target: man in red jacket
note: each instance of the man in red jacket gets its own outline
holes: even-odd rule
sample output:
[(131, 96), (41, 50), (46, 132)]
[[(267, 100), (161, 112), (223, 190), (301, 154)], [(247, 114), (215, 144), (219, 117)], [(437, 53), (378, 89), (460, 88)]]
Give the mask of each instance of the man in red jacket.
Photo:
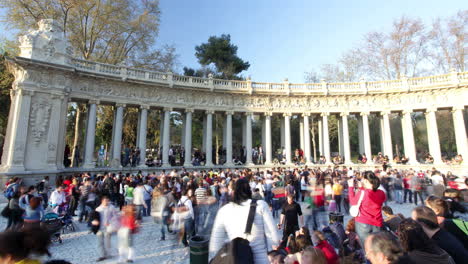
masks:
[(380, 231), (383, 225), (382, 206), (386, 199), (386, 195), (383, 191), (378, 189), (380, 185), (380, 181), (378, 177), (374, 175), (374, 173), (370, 171), (366, 171), (359, 185), (359, 189), (355, 194), (354, 185), (354, 179), (348, 180), (350, 205), (357, 205), (362, 193), (363, 197), (359, 210), (359, 214), (355, 219), (356, 224), (355, 225), (356, 231), (362, 244), (370, 234)]

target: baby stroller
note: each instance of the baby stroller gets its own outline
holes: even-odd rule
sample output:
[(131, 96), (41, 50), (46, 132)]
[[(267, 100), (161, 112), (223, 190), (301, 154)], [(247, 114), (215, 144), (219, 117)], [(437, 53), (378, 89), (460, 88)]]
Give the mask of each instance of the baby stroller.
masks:
[(50, 234), (52, 242), (55, 242), (62, 243), (61, 235), (63, 226), (63, 224), (62, 220), (58, 214), (54, 213), (48, 213), (44, 215), (44, 220), (42, 224), (45, 230)]

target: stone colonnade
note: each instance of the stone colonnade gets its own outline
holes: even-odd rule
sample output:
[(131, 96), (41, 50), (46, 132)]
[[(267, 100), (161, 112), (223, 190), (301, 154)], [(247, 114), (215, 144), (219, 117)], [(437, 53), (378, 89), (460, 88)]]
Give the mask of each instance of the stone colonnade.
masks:
[[(372, 162), (371, 157), (375, 153), (371, 153), (371, 142), (369, 129), (369, 114), (376, 114), (381, 120), (382, 153), (392, 160), (393, 154), (390, 124), (390, 116), (392, 112), (401, 114), (404, 149), (405, 156), (409, 159), (409, 164), (417, 164), (416, 152), (411, 114), (411, 110), (397, 111), (366, 112), (352, 113), (346, 112), (332, 113), (328, 112), (316, 113), (309, 112), (303, 113), (294, 113), (300, 116), (300, 143), (303, 150), (306, 164), (313, 164), (312, 152), (310, 134), (310, 127), (311, 119), (318, 119), (319, 125), (319, 146), (318, 151), (325, 159), (328, 165), (331, 160), (328, 117), (332, 114), (339, 116), (339, 136), (340, 152), (343, 156), (345, 164), (352, 164), (348, 120), (349, 115), (354, 113), (358, 118), (359, 140), (359, 152), (368, 156), (368, 162)], [(293, 153), (291, 146), (290, 120), (293, 113), (279, 113), (266, 112), (262, 113), (246, 112), (240, 112), (243, 117), (243, 131), (246, 153), (246, 166), (254, 165), (252, 159), (252, 130), (252, 120), (254, 114), (261, 114), (263, 137), (261, 142), (265, 142), (264, 149), (265, 165), (272, 165), (273, 156), (271, 119), (273, 115), (280, 115), (282, 119), (281, 127), (284, 127), (284, 145), (286, 156), (286, 164), (291, 166)], [(434, 159), (434, 164), (441, 164), (442, 160), (436, 115), (437, 108), (428, 108), (424, 110), (426, 118), (429, 152)], [(94, 168), (93, 158), (96, 122), (96, 109), (99, 101), (90, 100), (86, 134), (84, 161), (84, 168)], [(111, 162), (111, 167), (119, 167), (122, 136), (123, 114), (126, 104), (115, 104), (115, 117), (113, 131)], [(464, 157), (468, 157), (468, 149), (465, 123), (463, 119), (463, 108), (451, 108), (453, 119), (457, 150)], [(181, 143), (184, 147), (185, 162), (182, 166), (190, 167), (192, 154), (192, 115), (196, 109), (188, 108), (180, 112), (184, 114), (183, 132), (184, 136)], [(140, 105), (139, 110), (139, 121), (136, 144), (140, 150), (140, 167), (145, 167), (146, 150), (147, 120), (149, 105)], [(206, 166), (213, 166), (212, 145), (213, 116), (216, 112), (212, 110), (200, 110), (204, 115), (204, 140), (203, 150), (206, 154)], [(236, 112), (230, 110), (224, 112), (225, 118), (223, 131), (225, 140), (226, 156), (225, 166), (233, 166), (233, 116)], [(170, 167), (169, 160), (170, 136), (170, 113), (175, 109), (165, 107), (163, 111), (162, 132), (162, 167)]]

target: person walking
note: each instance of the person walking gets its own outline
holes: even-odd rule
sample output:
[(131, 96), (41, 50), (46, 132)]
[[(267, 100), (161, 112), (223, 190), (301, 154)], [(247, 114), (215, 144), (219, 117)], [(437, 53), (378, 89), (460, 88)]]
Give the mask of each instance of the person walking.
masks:
[(295, 235), (295, 232), (299, 230), (299, 227), (304, 225), (304, 221), (301, 208), (299, 204), (294, 201), (294, 195), (287, 195), (287, 203), (284, 204), (282, 210), (279, 224), (278, 225), (278, 229), (284, 228), (283, 229), (282, 245), (285, 246), (287, 242), (289, 235)]
[(382, 206), (386, 199), (385, 192), (379, 189), (380, 183), (380, 179), (370, 171), (366, 171), (364, 174), (362, 179), (359, 183), (359, 192), (354, 192), (354, 179), (348, 180), (350, 204), (354, 205), (358, 205), (360, 200), (359, 212), (355, 219), (355, 223), (356, 231), (361, 241), (366, 241), (366, 238), (372, 233), (380, 231), (383, 225)]
[(267, 253), (269, 251), (268, 244), (275, 247), (279, 244), (279, 239), (271, 213), (266, 202), (262, 200), (255, 201), (256, 205), (254, 219), (250, 236), (245, 234), (245, 230), (248, 216), (252, 202), (252, 194), (249, 183), (246, 179), (239, 179), (235, 184), (233, 197), (232, 201), (219, 209), (214, 222), (211, 235), (209, 247), (209, 252), (210, 258), (214, 257), (224, 244), (226, 240), (231, 240), (238, 237), (246, 238), (252, 250), (254, 258), (256, 264), (265, 264), (269, 263)]
[(136, 219), (140, 221), (145, 214), (146, 210), (148, 207), (145, 200), (145, 195), (146, 191), (142, 182), (140, 182), (142, 181), (138, 182), (137, 186), (134, 190), (133, 195), (133, 204), (135, 205), (136, 213)]
[(101, 256), (97, 259), (97, 263), (98, 262), (106, 260), (109, 256), (111, 245), (111, 237), (112, 233), (116, 231), (118, 226), (118, 212), (116, 208), (110, 203), (109, 197), (103, 195), (100, 205), (96, 209), (91, 220), (91, 227), (97, 229), (98, 245), (100, 250)]

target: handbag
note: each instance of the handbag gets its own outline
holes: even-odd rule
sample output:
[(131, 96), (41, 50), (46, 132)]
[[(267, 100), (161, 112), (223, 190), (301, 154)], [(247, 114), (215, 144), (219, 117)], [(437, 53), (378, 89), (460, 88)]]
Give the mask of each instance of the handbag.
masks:
[(0, 215), (6, 218), (8, 218), (11, 214), (11, 208), (10, 210), (8, 203), (1, 212)]
[(362, 202), (364, 195), (364, 190), (361, 190), (361, 194), (359, 200), (357, 204), (350, 207), (349, 212), (352, 217), (356, 217), (359, 216), (360, 206)]

